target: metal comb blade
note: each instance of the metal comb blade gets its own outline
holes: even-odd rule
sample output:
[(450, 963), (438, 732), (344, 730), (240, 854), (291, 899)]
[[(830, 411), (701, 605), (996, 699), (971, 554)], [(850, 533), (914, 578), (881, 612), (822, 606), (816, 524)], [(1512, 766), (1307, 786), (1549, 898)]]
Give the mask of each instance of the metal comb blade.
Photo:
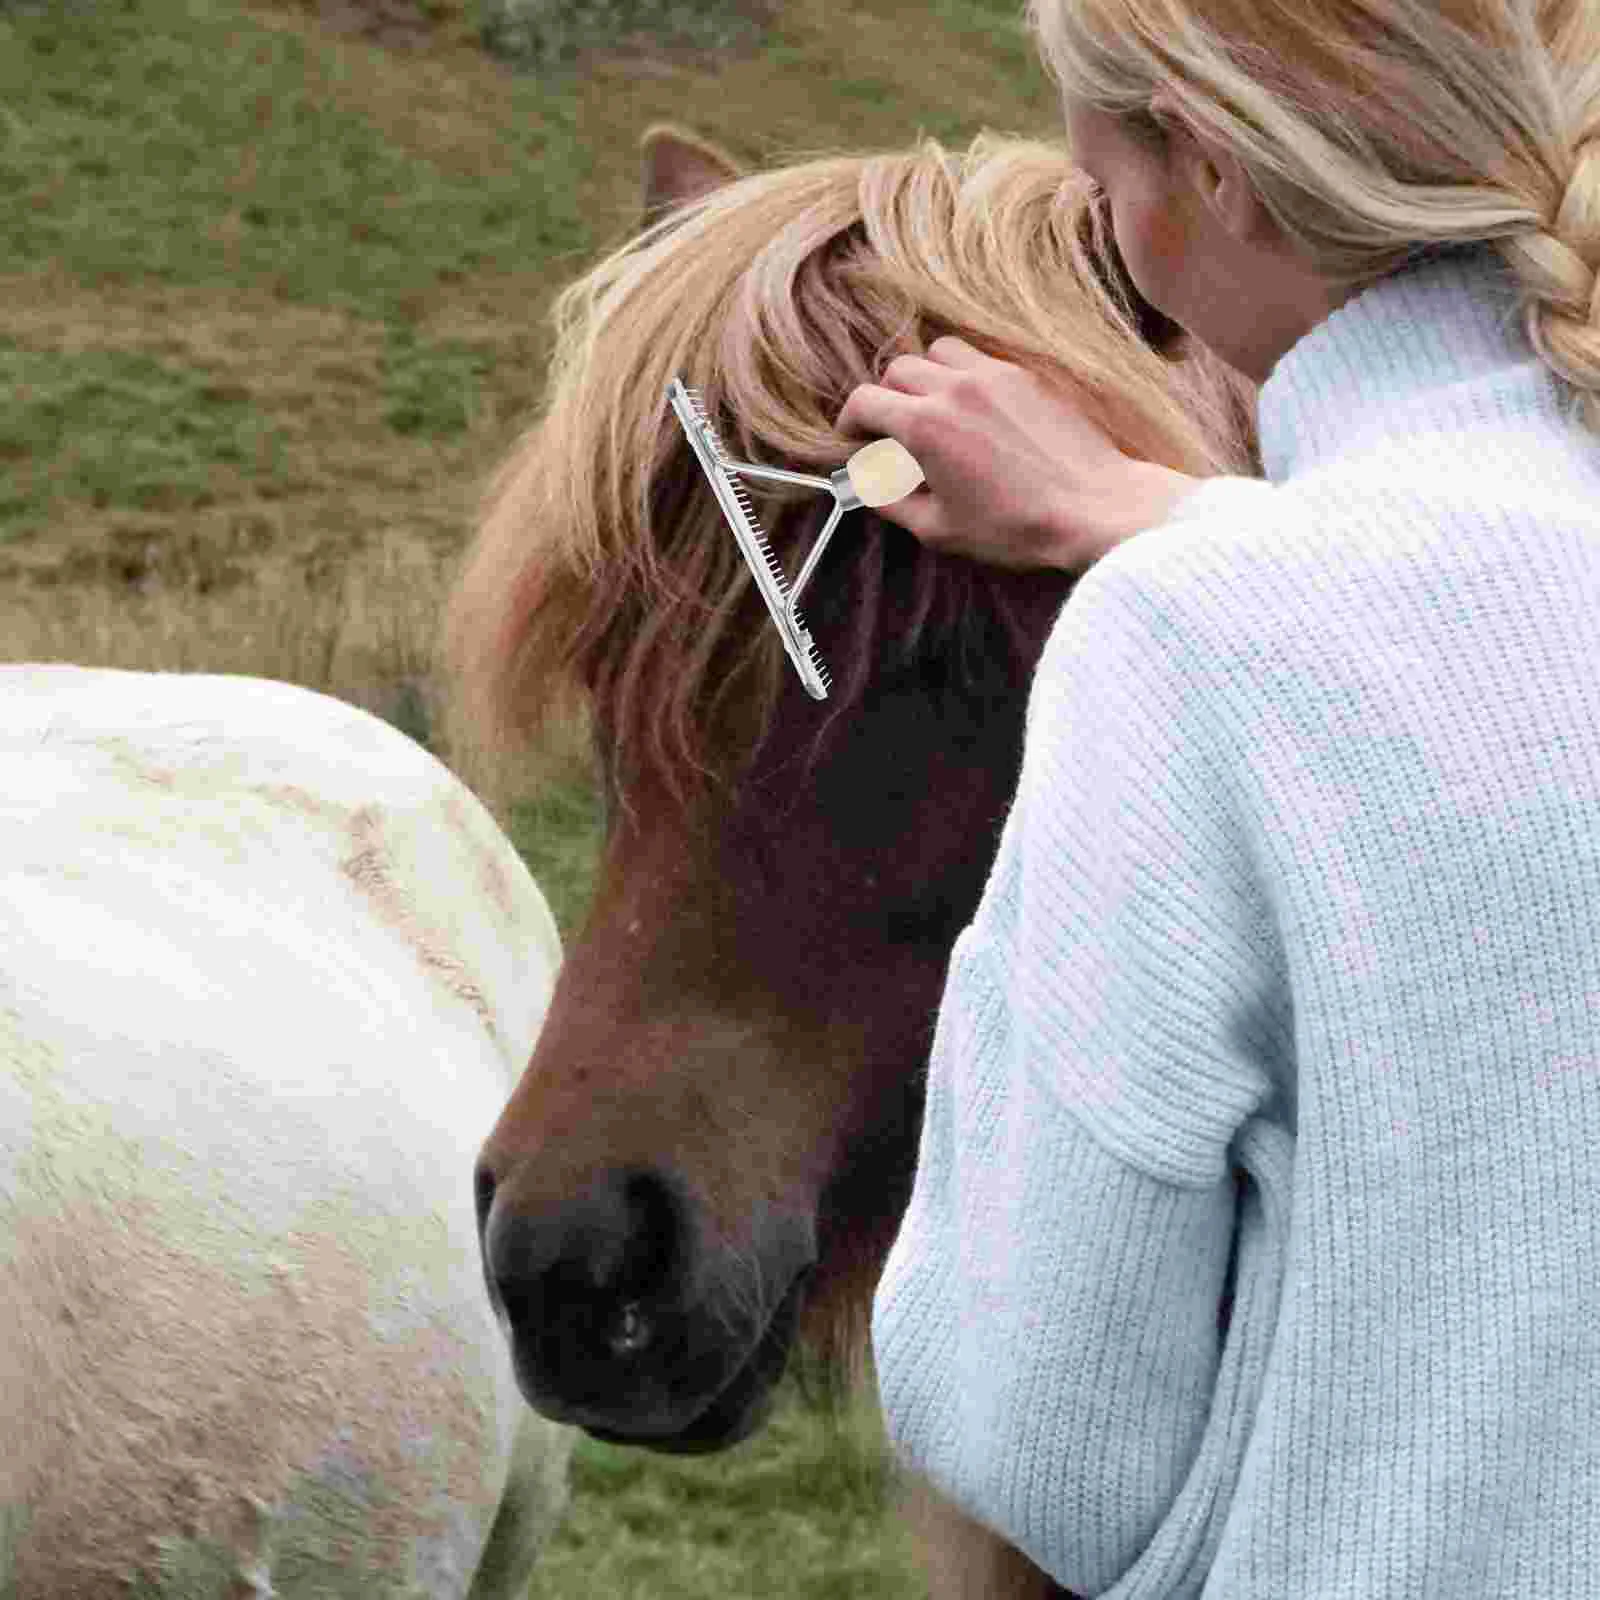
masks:
[(704, 408), (702, 397), (676, 377), (667, 389), (667, 397), (702, 468), (782, 640), (787, 653), (808, 693), (818, 700), (826, 699), (831, 678), (796, 607), (798, 592), (814, 568), (815, 559), (841, 508), (836, 505), (835, 513), (801, 575), (801, 582), (792, 591), (760, 522), (753, 503), (740, 478), (742, 474), (802, 484), (826, 490), (836, 489), (829, 480), (733, 460), (724, 449)]

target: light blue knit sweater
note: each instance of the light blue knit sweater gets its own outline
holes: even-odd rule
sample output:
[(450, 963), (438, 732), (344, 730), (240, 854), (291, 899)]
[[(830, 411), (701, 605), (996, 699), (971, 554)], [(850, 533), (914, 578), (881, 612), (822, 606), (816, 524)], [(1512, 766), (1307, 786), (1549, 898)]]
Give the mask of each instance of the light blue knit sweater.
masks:
[[(1034, 682), (1021, 784), (982, 905), (955, 950), (938, 1027), (915, 1192), (875, 1304), (874, 1336), (882, 1400), (898, 1451), (1072, 1590), (1130, 1600), (1550, 1600), (1600, 1597), (1600, 442), (1563, 417), (1560, 388), (1523, 343), (1493, 257), (1480, 253), (1408, 269), (1363, 292), (1297, 342), (1260, 396), (1266, 482), (1222, 478), (1191, 494), (1172, 521), (1116, 549), (1084, 579), (1060, 618)], [(1233, 1321), (1218, 1336), (1235, 1251)]]

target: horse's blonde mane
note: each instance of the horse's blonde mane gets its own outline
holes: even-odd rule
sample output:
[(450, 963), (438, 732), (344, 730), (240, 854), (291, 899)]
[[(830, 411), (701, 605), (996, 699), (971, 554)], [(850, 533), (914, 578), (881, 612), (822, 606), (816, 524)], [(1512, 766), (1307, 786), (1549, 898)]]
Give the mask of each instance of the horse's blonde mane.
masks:
[[(984, 134), (960, 157), (928, 139), (907, 153), (823, 158), (739, 179), (676, 211), (607, 256), (555, 300), (557, 341), (541, 413), (489, 486), (479, 530), (447, 615), (446, 647), (466, 724), (490, 744), (522, 744), (574, 699), (595, 713), (620, 755), (678, 781), (716, 768), (722, 754), (709, 730), (728, 704), (760, 722), (785, 671), (774, 629), (754, 624), (750, 580), (664, 398), (675, 374), (704, 393), (710, 414), (735, 455), (827, 473), (861, 442), (839, 435), (833, 423), (854, 385), (879, 378), (889, 361), (946, 333), (1067, 382), (1128, 451), (1192, 473), (1245, 470), (1249, 457), (1241, 383), (1205, 355), (1170, 362), (1144, 344), (1104, 262), (1107, 247), (1089, 185), (1059, 147)], [(820, 519), (764, 507), (762, 519), (792, 575), (792, 542)], [(928, 556), (925, 563), (971, 586), (972, 564)]]

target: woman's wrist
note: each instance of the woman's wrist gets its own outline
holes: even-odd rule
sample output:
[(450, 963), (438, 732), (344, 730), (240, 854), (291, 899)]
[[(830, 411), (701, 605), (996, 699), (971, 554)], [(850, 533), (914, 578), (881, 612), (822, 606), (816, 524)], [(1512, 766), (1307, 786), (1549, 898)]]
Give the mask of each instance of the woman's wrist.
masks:
[(1148, 462), (1128, 461), (1126, 473), (1118, 473), (1116, 484), (1094, 513), (1086, 515), (1082, 494), (1064, 490), (1053, 499), (1045, 518), (1045, 528), (1038, 542), (1039, 565), (1070, 571), (1085, 569), (1116, 545), (1142, 531), (1165, 522), (1179, 504), (1208, 480)]
[(1145, 498), (1139, 502), (1138, 514), (1141, 520), (1137, 532), (1167, 522), (1179, 505), (1209, 480), (1205, 477), (1189, 474), (1152, 463), (1135, 463), (1145, 474)]

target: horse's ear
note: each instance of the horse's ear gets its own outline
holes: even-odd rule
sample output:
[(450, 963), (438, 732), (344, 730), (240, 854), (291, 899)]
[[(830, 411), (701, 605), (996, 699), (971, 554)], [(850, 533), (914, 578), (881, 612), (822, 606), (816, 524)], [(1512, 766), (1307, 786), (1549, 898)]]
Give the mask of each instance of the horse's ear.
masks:
[(647, 225), (669, 210), (712, 191), (743, 175), (743, 169), (726, 153), (690, 132), (668, 124), (655, 124), (641, 138), (642, 164), (642, 219)]

